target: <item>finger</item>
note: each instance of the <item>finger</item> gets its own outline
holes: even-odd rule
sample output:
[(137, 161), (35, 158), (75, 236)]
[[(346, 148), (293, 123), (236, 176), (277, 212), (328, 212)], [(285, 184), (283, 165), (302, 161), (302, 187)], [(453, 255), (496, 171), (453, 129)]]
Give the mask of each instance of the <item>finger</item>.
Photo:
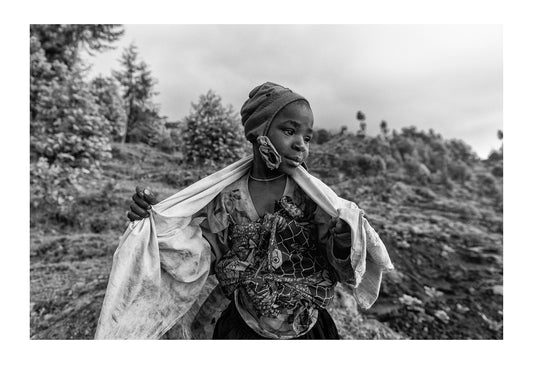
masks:
[(154, 205), (158, 202), (154, 193), (148, 188), (147, 188), (143, 190), (144, 197), (148, 203)]
[(130, 211), (143, 218), (149, 216), (149, 213), (145, 210), (140, 207), (135, 203), (132, 203), (130, 206)]
[(151, 208), (150, 204), (146, 202), (144, 198), (138, 195), (140, 194), (137, 193), (132, 196), (132, 200), (140, 207), (146, 210), (152, 209)]
[(336, 222), (335, 218), (331, 218), (328, 224), (328, 228), (330, 233), (333, 234), (335, 233)]
[(145, 189), (143, 186), (136, 186), (135, 191), (136, 189), (136, 193), (140, 195), (142, 197), (143, 197), (143, 193)]
[(128, 210), (127, 215), (128, 219), (131, 221), (143, 220), (141, 219), (143, 218), (139, 216), (134, 213), (133, 213), (129, 211)]
[(350, 228), (348, 224), (344, 221), (340, 219), (339, 220), (336, 225), (336, 232), (339, 233), (346, 233), (350, 231)]

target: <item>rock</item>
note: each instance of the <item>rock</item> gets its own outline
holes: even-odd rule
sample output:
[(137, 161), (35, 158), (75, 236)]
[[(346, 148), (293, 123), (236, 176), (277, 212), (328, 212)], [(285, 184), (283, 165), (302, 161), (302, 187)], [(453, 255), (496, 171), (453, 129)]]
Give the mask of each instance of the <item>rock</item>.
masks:
[(503, 285), (496, 285), (492, 287), (492, 290), (493, 294), (498, 295), (502, 295), (503, 297)]
[(446, 312), (442, 310), (437, 310), (434, 314), (434, 316), (440, 320), (445, 323), (448, 323), (450, 319)]
[(421, 226), (417, 225), (411, 225), (410, 228), (410, 232), (416, 235), (419, 235), (425, 233)]
[(401, 272), (399, 270), (395, 269), (395, 270), (390, 271), (385, 275), (386, 277), (386, 279), (390, 279), (393, 282), (397, 284), (402, 282), (405, 278), (405, 275)]
[(451, 247), (446, 244), (443, 244), (442, 247), (442, 252), (449, 253), (455, 253), (456, 251)]
[(398, 241), (397, 247), (400, 248), (406, 249), (410, 247), (410, 245), (407, 241), (403, 240), (399, 242)]
[(443, 294), (444, 293), (440, 291), (433, 287), (424, 286), (424, 288), (425, 294), (431, 298), (437, 298), (442, 296)]

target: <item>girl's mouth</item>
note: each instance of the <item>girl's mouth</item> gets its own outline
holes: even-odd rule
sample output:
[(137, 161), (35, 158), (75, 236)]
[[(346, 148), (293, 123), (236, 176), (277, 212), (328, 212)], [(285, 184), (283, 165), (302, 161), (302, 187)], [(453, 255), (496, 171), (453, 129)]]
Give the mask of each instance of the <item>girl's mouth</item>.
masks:
[(301, 159), (294, 159), (287, 157), (285, 157), (285, 160), (289, 166), (291, 166), (296, 167), (300, 165), (302, 161)]

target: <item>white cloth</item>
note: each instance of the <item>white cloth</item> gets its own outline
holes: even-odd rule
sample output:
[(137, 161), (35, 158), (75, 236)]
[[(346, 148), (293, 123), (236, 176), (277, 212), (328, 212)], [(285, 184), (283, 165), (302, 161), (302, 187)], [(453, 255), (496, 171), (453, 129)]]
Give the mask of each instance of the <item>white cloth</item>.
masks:
[[(223, 189), (243, 176), (251, 167), (252, 157), (248, 156), (207, 177), (153, 206), (149, 218), (130, 223), (119, 244), (113, 258), (113, 264), (96, 332), (95, 339), (157, 339), (172, 327), (191, 307), (200, 295), (209, 274), (212, 254), (209, 243), (202, 236), (198, 220), (191, 216), (204, 207)], [(377, 299), (383, 271), (394, 269), (385, 247), (355, 203), (340, 198), (325, 184), (299, 166), (291, 177), (309, 196), (313, 201), (332, 217), (339, 217), (349, 224), (352, 236), (351, 259), (353, 270), (353, 293), (361, 308), (369, 308)]]

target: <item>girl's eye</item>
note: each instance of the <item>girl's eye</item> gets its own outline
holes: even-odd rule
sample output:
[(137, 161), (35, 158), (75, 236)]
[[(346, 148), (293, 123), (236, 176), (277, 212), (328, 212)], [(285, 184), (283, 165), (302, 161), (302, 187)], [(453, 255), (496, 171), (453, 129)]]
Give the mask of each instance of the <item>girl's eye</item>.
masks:
[(307, 137), (304, 139), (306, 143), (309, 143), (311, 141), (311, 137)]
[(285, 129), (284, 132), (289, 135), (293, 135), (295, 131), (292, 129)]

